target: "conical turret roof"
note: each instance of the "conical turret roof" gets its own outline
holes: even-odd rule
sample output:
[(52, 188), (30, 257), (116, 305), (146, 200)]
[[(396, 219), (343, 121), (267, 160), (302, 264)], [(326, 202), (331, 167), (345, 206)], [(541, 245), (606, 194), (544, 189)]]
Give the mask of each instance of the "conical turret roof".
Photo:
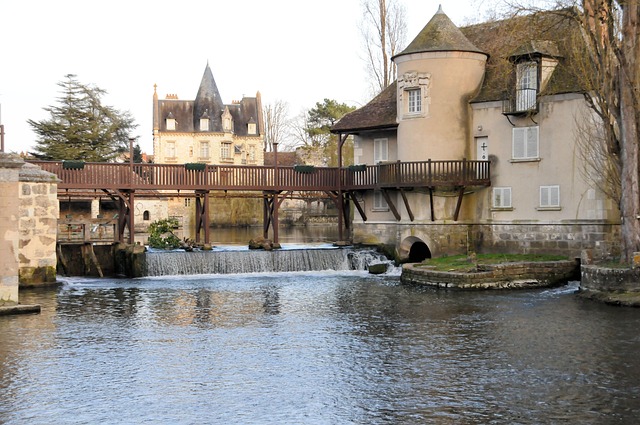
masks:
[(402, 52), (394, 56), (394, 58), (404, 55), (415, 53), (446, 51), (466, 51), (471, 52), (484, 53), (466, 38), (462, 32), (450, 19), (443, 11), (441, 5), (437, 12), (416, 37)]
[(206, 114), (210, 119), (212, 123), (212, 128), (215, 132), (221, 129), (221, 115), (224, 109), (224, 106), (209, 64), (207, 63), (194, 103), (194, 128), (196, 128), (195, 123)]

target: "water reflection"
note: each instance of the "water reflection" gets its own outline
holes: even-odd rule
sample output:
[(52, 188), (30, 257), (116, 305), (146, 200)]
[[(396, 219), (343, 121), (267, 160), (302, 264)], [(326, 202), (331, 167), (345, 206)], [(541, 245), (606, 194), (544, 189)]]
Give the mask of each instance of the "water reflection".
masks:
[(372, 424), (633, 423), (640, 413), (639, 310), (613, 308), (575, 298), (570, 287), (546, 291), (486, 292), (447, 292), (399, 285), (398, 277), (372, 276), (359, 272), (325, 272), (220, 276), (192, 276), (131, 280), (75, 280), (57, 290), (20, 293), (22, 302), (42, 303), (42, 315), (0, 317), (0, 423), (104, 423), (345, 424)]

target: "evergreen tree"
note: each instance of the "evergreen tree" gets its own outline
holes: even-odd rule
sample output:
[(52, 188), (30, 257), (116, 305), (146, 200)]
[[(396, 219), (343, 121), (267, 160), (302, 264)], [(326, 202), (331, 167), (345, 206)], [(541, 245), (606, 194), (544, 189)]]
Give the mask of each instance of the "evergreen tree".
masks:
[(62, 88), (57, 105), (42, 108), (51, 114), (49, 119), (39, 121), (27, 120), (38, 136), (34, 152), (29, 153), (35, 157), (44, 160), (81, 160), (89, 162), (101, 162), (112, 161), (119, 155), (129, 150), (129, 142), (130, 132), (137, 126), (128, 112), (121, 112), (111, 107), (102, 104), (101, 97), (107, 92), (97, 87), (80, 83), (73, 74), (68, 74), (65, 81), (59, 82), (58, 86)]
[[(331, 99), (324, 99), (323, 103), (317, 102), (314, 108), (310, 109), (307, 114), (305, 126), (305, 131), (308, 141), (302, 149), (306, 151), (313, 151), (322, 158), (323, 165), (330, 166), (337, 166), (338, 136), (330, 133), (331, 127), (342, 117), (356, 108), (336, 101)], [(347, 147), (342, 149), (345, 154), (343, 166), (348, 164), (352, 158), (352, 150)], [(351, 152), (351, 159), (348, 157)]]

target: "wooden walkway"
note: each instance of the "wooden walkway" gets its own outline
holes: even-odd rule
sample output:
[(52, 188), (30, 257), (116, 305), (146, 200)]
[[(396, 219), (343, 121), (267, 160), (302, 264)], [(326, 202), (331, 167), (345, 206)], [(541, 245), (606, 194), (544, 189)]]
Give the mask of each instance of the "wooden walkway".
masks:
[[(343, 240), (343, 228), (348, 231), (351, 203), (366, 221), (366, 215), (354, 194), (377, 189), (382, 193), (396, 219), (400, 221), (400, 215), (391, 195), (392, 191), (400, 193), (411, 220), (414, 216), (404, 192), (420, 188), (427, 190), (432, 198), (434, 190), (445, 188), (457, 191), (459, 195), (454, 219), (457, 219), (465, 188), (490, 186), (490, 163), (486, 161), (451, 160), (443, 161), (427, 161), (414, 162), (393, 162), (376, 165), (362, 165), (338, 168), (303, 166), (286, 167), (280, 166), (246, 166), (195, 164), (86, 163), (75, 161), (28, 161), (59, 177), (58, 192), (60, 197), (85, 197), (100, 190), (120, 201), (116, 240), (124, 241), (124, 228), (129, 227), (129, 242), (133, 244), (133, 206), (135, 197), (157, 197), (161, 194), (193, 192), (196, 199), (196, 242), (199, 242), (200, 232), (204, 232), (204, 242), (209, 243), (209, 221), (208, 202), (210, 193), (218, 191), (231, 191), (254, 192), (256, 196), (264, 199), (264, 233), (266, 238), (270, 226), (273, 231), (273, 240), (277, 242), (278, 209), (284, 197), (292, 193), (321, 192), (333, 200), (339, 211), (340, 240)], [(431, 218), (435, 220), (432, 201)]]

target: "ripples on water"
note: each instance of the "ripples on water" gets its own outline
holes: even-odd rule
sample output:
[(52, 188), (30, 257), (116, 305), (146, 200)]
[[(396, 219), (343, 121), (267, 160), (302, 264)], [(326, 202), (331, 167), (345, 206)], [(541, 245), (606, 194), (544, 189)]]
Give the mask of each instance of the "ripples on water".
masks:
[(640, 415), (640, 367), (638, 363), (640, 310), (609, 307), (575, 298), (575, 285), (549, 290), (501, 292), (446, 292), (399, 285), (399, 277), (346, 272), (189, 276), (120, 280), (74, 279), (56, 290), (22, 292), (21, 303), (40, 303), (44, 309), (41, 315), (0, 317), (0, 424), (152, 423), (157, 424), (436, 424), (633, 423)]

